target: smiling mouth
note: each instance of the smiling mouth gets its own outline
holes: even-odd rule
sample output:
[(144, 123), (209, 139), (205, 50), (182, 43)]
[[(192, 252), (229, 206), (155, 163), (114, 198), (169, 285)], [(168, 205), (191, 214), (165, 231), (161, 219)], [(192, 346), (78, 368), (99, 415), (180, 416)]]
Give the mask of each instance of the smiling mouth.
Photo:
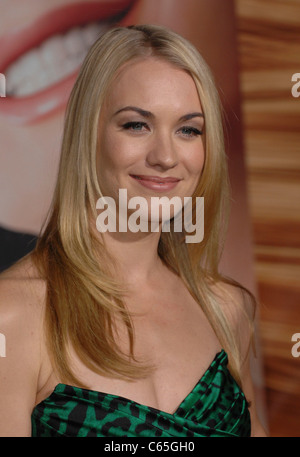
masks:
[(181, 180), (179, 178), (171, 177), (160, 177), (156, 176), (138, 175), (130, 175), (134, 178), (140, 180), (149, 181), (151, 182), (163, 184), (168, 183), (175, 183)]
[(180, 178), (168, 177), (164, 177), (164, 178), (156, 176), (139, 175), (135, 175), (131, 174), (130, 176), (145, 188), (147, 188), (151, 190), (152, 191), (159, 192), (170, 191), (174, 189), (181, 180)]
[(91, 45), (105, 32), (114, 25), (125, 25), (125, 19), (137, 0), (107, 0), (102, 2), (85, 2), (71, 4), (49, 12), (37, 19), (34, 23), (16, 31), (10, 32), (0, 38), (0, 72), (4, 74), (6, 79), (6, 98), (1, 100), (0, 113), (15, 119), (22, 123), (28, 123), (41, 118), (59, 108), (64, 108), (76, 78), (79, 69)]

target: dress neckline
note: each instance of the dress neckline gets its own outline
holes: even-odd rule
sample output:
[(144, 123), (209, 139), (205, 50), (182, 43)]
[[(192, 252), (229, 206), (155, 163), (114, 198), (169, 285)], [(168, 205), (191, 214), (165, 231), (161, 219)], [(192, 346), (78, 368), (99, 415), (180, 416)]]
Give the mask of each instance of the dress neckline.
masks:
[[(42, 404), (58, 393), (60, 395), (65, 395), (83, 398), (84, 394), (88, 394), (90, 400), (97, 402), (99, 402), (99, 396), (102, 400), (106, 399), (115, 399), (116, 401), (130, 403), (141, 409), (146, 409), (151, 411), (169, 416), (175, 416), (185, 405), (197, 389), (200, 384), (204, 382), (211, 372), (213, 367), (223, 363), (227, 364), (228, 358), (227, 354), (223, 348), (222, 350), (218, 352), (204, 373), (197, 382), (193, 388), (180, 403), (173, 413), (167, 412), (154, 407), (143, 404), (129, 398), (118, 395), (95, 390), (78, 387), (63, 383), (58, 383), (51, 394), (45, 399), (38, 404)], [(70, 389), (67, 395), (66, 389)]]

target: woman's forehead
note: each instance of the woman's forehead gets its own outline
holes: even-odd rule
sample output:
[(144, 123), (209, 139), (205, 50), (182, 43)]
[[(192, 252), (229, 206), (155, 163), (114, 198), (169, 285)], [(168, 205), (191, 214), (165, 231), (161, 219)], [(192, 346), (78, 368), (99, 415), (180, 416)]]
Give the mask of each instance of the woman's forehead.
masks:
[(194, 81), (188, 72), (163, 59), (154, 57), (147, 57), (149, 58), (137, 59), (128, 62), (120, 68), (119, 72), (112, 82), (106, 96), (106, 107), (114, 107), (124, 104), (133, 105), (144, 103), (149, 107), (153, 107), (167, 104), (173, 107), (188, 106), (194, 110), (200, 110), (200, 102), (197, 89)]

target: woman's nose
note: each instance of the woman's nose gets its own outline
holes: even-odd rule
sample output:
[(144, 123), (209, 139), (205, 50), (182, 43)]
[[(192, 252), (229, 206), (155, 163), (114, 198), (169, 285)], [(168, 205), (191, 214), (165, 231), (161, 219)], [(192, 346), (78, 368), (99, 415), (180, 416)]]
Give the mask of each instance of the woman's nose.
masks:
[(178, 156), (174, 142), (170, 135), (161, 133), (159, 134), (157, 133), (152, 139), (147, 155), (146, 159), (148, 164), (154, 167), (160, 168), (164, 170), (168, 169), (173, 168), (178, 164)]

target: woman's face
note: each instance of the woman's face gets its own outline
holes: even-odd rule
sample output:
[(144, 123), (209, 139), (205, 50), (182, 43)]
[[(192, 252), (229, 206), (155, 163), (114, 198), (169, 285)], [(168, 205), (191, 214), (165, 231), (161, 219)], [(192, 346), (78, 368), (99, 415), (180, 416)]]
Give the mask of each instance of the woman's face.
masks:
[(127, 200), (137, 196), (146, 198), (149, 210), (151, 207), (151, 197), (166, 197), (171, 198), (177, 196), (183, 201), (183, 197), (188, 197), (192, 195), (198, 183), (204, 162), (204, 150), (202, 136), (204, 120), (196, 86), (192, 78), (184, 71), (161, 59), (151, 57), (146, 59), (131, 61), (123, 67), (114, 81), (107, 95), (100, 114), (99, 131), (99, 148), (97, 158), (97, 176), (103, 196), (113, 197), (118, 207), (119, 189), (127, 189)]

